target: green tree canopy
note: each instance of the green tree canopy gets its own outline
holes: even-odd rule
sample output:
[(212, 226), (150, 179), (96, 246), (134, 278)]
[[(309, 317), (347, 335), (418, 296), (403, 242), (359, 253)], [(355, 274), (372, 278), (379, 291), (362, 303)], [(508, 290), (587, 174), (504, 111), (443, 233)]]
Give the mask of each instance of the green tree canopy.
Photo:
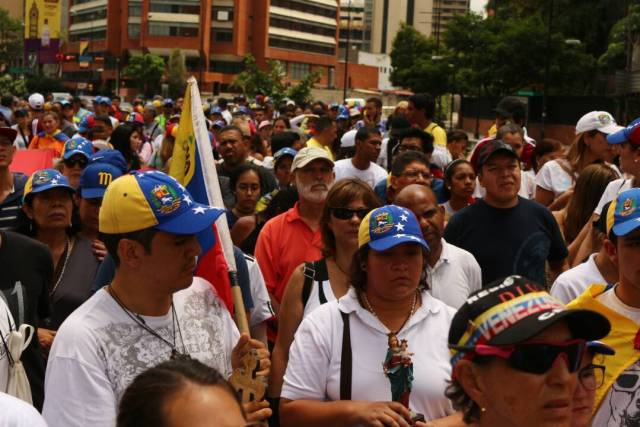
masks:
[(164, 60), (160, 56), (147, 53), (143, 55), (130, 57), (128, 65), (122, 70), (124, 75), (133, 79), (138, 87), (146, 96), (150, 96), (154, 93), (158, 93), (161, 80), (165, 70), (165, 65)]
[(609, 42), (607, 50), (598, 60), (599, 65), (606, 70), (621, 70), (626, 68), (627, 64), (627, 55), (632, 48), (640, 42), (640, 4), (630, 5), (628, 15), (618, 21), (611, 30), (609, 37)]
[(173, 49), (169, 58), (167, 70), (167, 81), (169, 85), (169, 93), (171, 97), (175, 99), (178, 98), (184, 94), (186, 87), (187, 72), (186, 69), (185, 58), (180, 49)]
[(23, 31), (20, 19), (14, 19), (10, 17), (7, 10), (1, 7), (0, 8), (0, 71), (4, 67), (8, 65), (14, 60), (21, 57), (23, 53), (21, 32)]

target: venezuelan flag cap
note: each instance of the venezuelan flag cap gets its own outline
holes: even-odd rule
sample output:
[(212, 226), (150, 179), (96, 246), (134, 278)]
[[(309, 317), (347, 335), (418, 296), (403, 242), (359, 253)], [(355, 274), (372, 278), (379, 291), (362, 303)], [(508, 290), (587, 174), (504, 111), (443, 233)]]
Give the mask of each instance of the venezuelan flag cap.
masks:
[(55, 169), (43, 169), (35, 172), (30, 176), (25, 185), (23, 196), (23, 201), (27, 200), (34, 195), (45, 191), (57, 188), (62, 188), (74, 194), (75, 190), (70, 185), (68, 179)]
[(108, 234), (119, 234), (128, 233), (154, 227), (159, 230), (174, 234), (191, 235), (199, 233), (212, 225), (225, 210), (194, 202), (187, 190), (173, 178), (159, 171), (147, 171), (123, 176), (113, 181), (107, 188), (104, 196), (99, 215), (99, 231)]
[(407, 209), (394, 205), (387, 205), (369, 212), (362, 221), (359, 227), (358, 246), (361, 247), (368, 244), (369, 247), (377, 251), (384, 251), (404, 243), (416, 243), (421, 245), (429, 251), (429, 247), (423, 238), (421, 230), (417, 220), (413, 213)]

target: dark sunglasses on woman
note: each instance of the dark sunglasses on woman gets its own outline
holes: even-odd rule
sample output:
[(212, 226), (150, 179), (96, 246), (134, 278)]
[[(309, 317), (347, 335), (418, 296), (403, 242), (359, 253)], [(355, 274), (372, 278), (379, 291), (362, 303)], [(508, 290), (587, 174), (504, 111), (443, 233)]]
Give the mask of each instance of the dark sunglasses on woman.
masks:
[(329, 209), (333, 217), (337, 219), (346, 220), (352, 219), (353, 215), (357, 215), (358, 218), (362, 220), (372, 209), (366, 208), (357, 209), (333, 207)]
[(87, 166), (88, 162), (87, 158), (81, 157), (73, 157), (63, 161), (65, 165), (65, 166), (70, 167), (76, 166), (77, 165), (83, 168)]

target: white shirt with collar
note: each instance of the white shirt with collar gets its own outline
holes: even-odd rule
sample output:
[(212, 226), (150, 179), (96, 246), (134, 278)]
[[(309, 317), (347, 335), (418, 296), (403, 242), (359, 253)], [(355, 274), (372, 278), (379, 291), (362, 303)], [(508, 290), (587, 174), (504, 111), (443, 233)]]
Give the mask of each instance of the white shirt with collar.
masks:
[(482, 283), (481, 268), (471, 253), (446, 242), (443, 237), (441, 238), (442, 250), (440, 257), (433, 268), (427, 265), (427, 281), (432, 296), (442, 301), (446, 304), (456, 309), (463, 305), (470, 294), (482, 288)]
[[(292, 400), (340, 400), (340, 373), (343, 321), (340, 312), (349, 313), (353, 367), (352, 372), (352, 400), (391, 401), (391, 385), (382, 368), (388, 348), (388, 329), (371, 313), (363, 308), (358, 301), (356, 291), (352, 288), (341, 299), (324, 304), (305, 317), (297, 331), (290, 351), (281, 397)], [(455, 310), (433, 297), (427, 292), (421, 292), (422, 304), (397, 335), (398, 339), (407, 339), (409, 351), (413, 353), (414, 378), (410, 398), (410, 409), (425, 415), (427, 421), (447, 416), (454, 412), (450, 402), (443, 394), (451, 375), (450, 354), (447, 346), (448, 332)]]
[(565, 304), (567, 304), (580, 295), (592, 284), (607, 284), (607, 282), (599, 270), (595, 262), (596, 253), (590, 256), (587, 261), (576, 266), (566, 271), (559, 275), (553, 284), (550, 291), (551, 295)]

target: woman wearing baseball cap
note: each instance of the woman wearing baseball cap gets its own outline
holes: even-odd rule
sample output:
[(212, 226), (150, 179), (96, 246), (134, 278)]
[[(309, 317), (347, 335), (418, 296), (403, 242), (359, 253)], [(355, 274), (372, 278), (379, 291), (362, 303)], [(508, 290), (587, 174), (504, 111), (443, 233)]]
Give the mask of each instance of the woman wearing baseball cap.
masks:
[(449, 334), (449, 346), (451, 350), (452, 380), (446, 392), (455, 408), (463, 412), (464, 421), (468, 424), (475, 423), (480, 427), (518, 426), (522, 427), (557, 426), (569, 426), (572, 420), (572, 407), (576, 386), (580, 381), (587, 388), (593, 389), (593, 383), (586, 374), (579, 374), (589, 341), (601, 339), (609, 333), (611, 326), (604, 316), (594, 311), (569, 309), (549, 295), (540, 285), (520, 276), (510, 276), (494, 282), (470, 296), (454, 317)]
[[(571, 193), (566, 191), (573, 187), (577, 178), (584, 168), (591, 164), (601, 162), (612, 162), (614, 155), (613, 150), (607, 142), (607, 136), (622, 129), (610, 113), (603, 111), (592, 111), (580, 118), (576, 125), (576, 135), (567, 155), (566, 159), (551, 160), (543, 165), (536, 175), (536, 189), (535, 198), (538, 202), (555, 210), (563, 208), (567, 203)], [(564, 193), (565, 197), (560, 198)]]
[(371, 426), (378, 425), (407, 427), (411, 425), (426, 426), (425, 422), (452, 415), (454, 411), (444, 393), (450, 373), (446, 336), (454, 310), (427, 293), (424, 272), (425, 259), (428, 246), (424, 240), (417, 220), (411, 211), (394, 205), (375, 209), (365, 216), (359, 227), (358, 249), (351, 265), (350, 289), (341, 299), (320, 306), (304, 318), (297, 331), (291, 348), (281, 394), (280, 419), (282, 426)]

